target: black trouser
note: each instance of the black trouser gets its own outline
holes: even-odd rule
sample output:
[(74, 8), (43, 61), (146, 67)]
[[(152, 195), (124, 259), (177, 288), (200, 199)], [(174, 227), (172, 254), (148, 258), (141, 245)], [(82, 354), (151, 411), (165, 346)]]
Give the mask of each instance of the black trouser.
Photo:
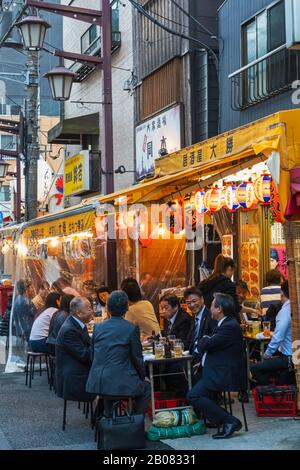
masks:
[(276, 355), (269, 359), (264, 360), (258, 363), (251, 367), (251, 372), (253, 379), (255, 379), (259, 385), (266, 385), (270, 384), (270, 380), (274, 373), (278, 372), (278, 373), (289, 370), (289, 356), (286, 356), (278, 352)]
[(202, 379), (199, 380), (187, 394), (187, 399), (188, 403), (194, 407), (197, 412), (201, 411), (204, 415), (210, 422), (215, 424), (218, 426), (225, 423), (233, 423), (236, 418), (231, 415), (217, 404), (218, 396), (218, 392), (210, 390), (205, 386)]

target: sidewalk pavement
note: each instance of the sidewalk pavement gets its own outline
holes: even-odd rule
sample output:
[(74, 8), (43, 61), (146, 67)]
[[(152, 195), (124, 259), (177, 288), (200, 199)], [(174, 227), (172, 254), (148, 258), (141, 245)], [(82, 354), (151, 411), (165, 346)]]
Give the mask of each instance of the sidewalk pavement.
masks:
[[(31, 389), (25, 386), (25, 378), (24, 373), (4, 374), (0, 371), (0, 450), (10, 449), (35, 450), (95, 450), (94, 434), (90, 426), (89, 420), (85, 419), (82, 410), (78, 410), (77, 403), (68, 403), (66, 431), (62, 431), (63, 401), (55, 396), (54, 391), (49, 391), (45, 371), (42, 376), (36, 375)], [(215, 434), (216, 429), (208, 429), (206, 435), (165, 441), (156, 443), (147, 442), (147, 449), (152, 450), (248, 450), (300, 450), (300, 421), (296, 421), (291, 418), (256, 418), (254, 407), (252, 402), (245, 405), (248, 423), (249, 432), (242, 430), (231, 439), (214, 441), (210, 435)], [(233, 406), (233, 413), (242, 420), (240, 403), (236, 400)]]

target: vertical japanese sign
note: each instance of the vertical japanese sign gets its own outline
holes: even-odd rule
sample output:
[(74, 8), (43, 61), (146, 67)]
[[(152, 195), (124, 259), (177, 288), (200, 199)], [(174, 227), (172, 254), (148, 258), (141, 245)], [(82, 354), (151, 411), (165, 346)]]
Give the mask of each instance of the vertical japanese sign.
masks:
[(78, 194), (89, 190), (89, 150), (84, 150), (79, 153), (69, 158), (65, 161), (64, 176), (64, 196), (69, 196)]
[(137, 179), (141, 179), (147, 176), (153, 175), (155, 170), (155, 160), (159, 158), (177, 151), (181, 149), (181, 109), (180, 104), (167, 110), (160, 114), (155, 116), (136, 127), (136, 167)]

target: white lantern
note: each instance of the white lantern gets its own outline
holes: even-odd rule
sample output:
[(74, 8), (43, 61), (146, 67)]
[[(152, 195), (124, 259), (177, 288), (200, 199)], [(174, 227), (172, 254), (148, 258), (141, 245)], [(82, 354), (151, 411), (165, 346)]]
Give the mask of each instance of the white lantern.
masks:
[(30, 50), (39, 50), (43, 48), (44, 38), (45, 38), (46, 30), (51, 27), (49, 23), (37, 16), (27, 16), (22, 20), (15, 25), (20, 29), (20, 31), (22, 36), (25, 49)]
[(44, 77), (48, 79), (51, 91), (52, 98), (57, 101), (67, 101), (70, 97), (73, 80), (75, 78), (76, 74), (70, 70), (63, 66), (58, 66), (46, 73)]

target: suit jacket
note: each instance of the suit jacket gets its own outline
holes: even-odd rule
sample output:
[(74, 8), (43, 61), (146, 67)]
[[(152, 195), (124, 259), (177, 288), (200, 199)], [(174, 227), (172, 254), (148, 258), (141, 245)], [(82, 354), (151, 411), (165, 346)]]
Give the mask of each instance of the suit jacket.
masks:
[(140, 340), (140, 331), (138, 326), (134, 325), (121, 317), (111, 317), (111, 318), (95, 326), (92, 341), (92, 354), (93, 360), (87, 383), (86, 390), (91, 393), (95, 393), (100, 395), (133, 396), (143, 395), (144, 391), (144, 387), (145, 369), (142, 352), (142, 346)]
[(66, 400), (85, 401), (89, 401), (94, 398), (85, 391), (87, 379), (91, 364), (90, 339), (86, 328), (82, 329), (78, 322), (70, 315), (65, 321), (60, 329), (57, 337), (55, 349), (56, 359), (56, 394)]
[(246, 389), (245, 380), (245, 347), (241, 329), (235, 318), (228, 316), (224, 320), (220, 326), (216, 328), (211, 337), (204, 337), (200, 340), (199, 347), (203, 353), (207, 353), (204, 364), (202, 379), (207, 388), (214, 391), (241, 391)]
[[(217, 322), (211, 318), (210, 310), (206, 307), (203, 313), (200, 325), (198, 337), (198, 345), (200, 340), (204, 335), (210, 335), (217, 325)], [(185, 349), (189, 350), (191, 354), (193, 353), (193, 349), (195, 338), (195, 319), (193, 316), (192, 318), (190, 330), (188, 334), (187, 339), (185, 343)], [(198, 347), (199, 352), (200, 354), (200, 351)]]
[(223, 275), (219, 275), (214, 278), (210, 279), (206, 279), (199, 284), (199, 287), (204, 297), (204, 301), (207, 308), (210, 308), (213, 300), (213, 294), (217, 292), (227, 294), (231, 296), (234, 302), (235, 306), (235, 312), (237, 315), (240, 310), (240, 305), (239, 307), (236, 291), (236, 285), (230, 279)]
[(177, 339), (180, 339), (185, 342), (187, 340), (189, 332), (191, 328), (192, 321), (192, 317), (182, 309), (179, 309), (175, 321), (172, 326), (171, 330), (168, 333), (167, 326), (166, 327), (162, 333), (163, 336), (171, 335), (175, 335)]

